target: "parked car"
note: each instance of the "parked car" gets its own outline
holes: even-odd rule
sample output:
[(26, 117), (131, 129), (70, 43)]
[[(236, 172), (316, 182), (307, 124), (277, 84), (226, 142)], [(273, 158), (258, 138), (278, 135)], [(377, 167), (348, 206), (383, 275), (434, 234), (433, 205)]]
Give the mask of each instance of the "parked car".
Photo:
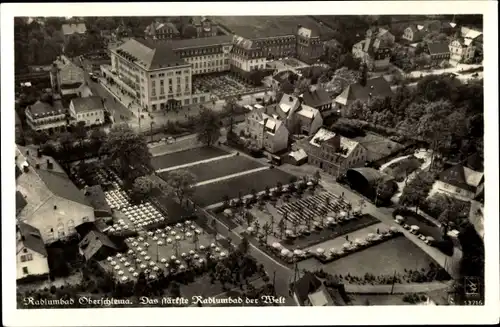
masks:
[(167, 144), (173, 144), (175, 141), (175, 139), (171, 136), (167, 138)]

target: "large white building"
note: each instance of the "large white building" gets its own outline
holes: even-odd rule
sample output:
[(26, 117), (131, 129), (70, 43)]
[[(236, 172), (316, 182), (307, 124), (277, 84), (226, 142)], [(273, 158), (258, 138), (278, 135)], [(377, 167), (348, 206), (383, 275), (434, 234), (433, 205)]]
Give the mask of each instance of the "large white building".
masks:
[(43, 239), (42, 238), (40, 232), (37, 228), (21, 222), (17, 225), (16, 236), (16, 272), (17, 270), (16, 278), (17, 280), (25, 278), (29, 276), (41, 276), (49, 274), (48, 256)]
[(229, 54), (232, 47), (231, 42), (233, 37), (227, 36), (216, 36), (200, 39), (193, 39), (166, 41), (161, 41), (138, 39), (131, 39), (115, 49), (110, 50), (111, 54), (111, 67), (107, 66), (100, 67), (105, 77), (112, 79), (128, 93), (135, 98), (142, 107), (153, 111), (157, 110), (170, 109), (186, 105), (201, 103), (209, 101), (209, 93), (196, 92), (192, 87), (192, 75), (229, 70)]

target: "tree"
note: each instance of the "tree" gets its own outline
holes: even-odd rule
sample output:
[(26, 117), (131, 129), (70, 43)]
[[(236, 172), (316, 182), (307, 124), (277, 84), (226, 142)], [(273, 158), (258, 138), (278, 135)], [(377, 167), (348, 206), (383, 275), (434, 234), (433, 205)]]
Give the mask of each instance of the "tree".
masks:
[(217, 141), (220, 136), (220, 119), (216, 113), (204, 107), (200, 112), (196, 122), (197, 138), (198, 141), (201, 142), (207, 146), (211, 146)]
[(143, 199), (150, 195), (153, 189), (154, 185), (150, 178), (146, 176), (143, 176), (136, 178), (133, 183), (132, 190), (135, 196), (139, 199)]
[(223, 262), (218, 262), (215, 268), (215, 276), (217, 280), (221, 283), (223, 288), (225, 288), (225, 284), (229, 282), (230, 282), (231, 276), (231, 272)]
[(147, 146), (147, 143), (144, 137), (136, 133), (126, 124), (120, 124), (112, 127), (105, 142), (101, 148), (102, 153), (108, 153), (110, 161), (118, 164), (120, 174), (122, 178), (127, 181), (132, 181), (137, 177), (145, 175), (153, 170), (151, 163), (151, 154)]
[(256, 234), (258, 234), (260, 230), (260, 224), (258, 220), (255, 220), (254, 222), (254, 226), (253, 226), (255, 230)]
[(229, 121), (230, 121), (228, 133), (233, 133), (234, 123), (234, 116), (236, 115), (236, 111), (237, 103), (236, 98), (232, 97), (225, 99), (225, 104), (223, 109), (225, 114), (229, 115)]
[(33, 140), (34, 144), (38, 145), (42, 145), (46, 143), (49, 139), (49, 135), (44, 131), (35, 131), (33, 134)]
[(366, 86), (368, 78), (368, 67), (366, 63), (364, 63), (360, 65), (360, 79), (359, 81), (360, 85), (365, 86)]
[(432, 174), (426, 172), (422, 172), (418, 174), (412, 179), (404, 189), (402, 194), (400, 198), (400, 203), (407, 206), (415, 206), (417, 212), (421, 203), (426, 199), (431, 188), (434, 182)]
[(294, 91), (294, 95), (298, 96), (303, 94), (307, 92), (309, 89), (311, 85), (311, 80), (306, 78), (302, 78), (301, 80), (297, 81)]
[(194, 195), (194, 190), (193, 185), (196, 184), (196, 176), (187, 170), (179, 169), (168, 173), (168, 174), (164, 179), (166, 182), (167, 191), (172, 194), (176, 196), (181, 204), (185, 198)]
[(80, 121), (76, 124), (78, 125), (73, 126), (73, 134), (75, 137), (79, 142), (81, 147), (83, 147), (83, 143), (87, 137), (87, 131), (85, 127), (85, 123), (84, 121)]
[(284, 217), (278, 222), (277, 227), (280, 233), (280, 237), (282, 240), (284, 232), (286, 229), (286, 219), (284, 214)]
[(371, 114), (366, 103), (360, 100), (356, 100), (349, 104), (346, 109), (345, 112), (346, 117), (351, 118), (363, 120), (368, 120)]
[(107, 135), (103, 130), (99, 129), (93, 129), (90, 135), (91, 144), (97, 148), (98, 150), (102, 145), (102, 144), (106, 142), (106, 139)]
[(65, 132), (60, 135), (59, 140), (60, 147), (62, 151), (66, 153), (66, 155), (69, 155), (74, 149), (75, 138), (72, 134), (68, 132)]
[(243, 254), (247, 254), (249, 249), (250, 245), (249, 241), (247, 237), (243, 237), (239, 245), (238, 246), (238, 251)]
[(262, 230), (263, 231), (265, 238), (265, 242), (267, 245), (267, 241), (268, 237), (272, 230), (271, 229), (271, 225), (267, 222), (263, 225)]

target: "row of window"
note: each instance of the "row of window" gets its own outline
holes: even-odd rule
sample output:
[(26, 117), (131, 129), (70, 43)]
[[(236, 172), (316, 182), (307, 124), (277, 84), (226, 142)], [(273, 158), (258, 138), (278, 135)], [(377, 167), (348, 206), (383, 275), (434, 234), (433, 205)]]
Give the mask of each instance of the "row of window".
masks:
[(190, 57), (194, 56), (198, 56), (208, 54), (221, 53), (222, 51), (222, 46), (218, 46), (214, 47), (200, 49), (186, 50), (180, 52), (181, 57), (190, 56)]

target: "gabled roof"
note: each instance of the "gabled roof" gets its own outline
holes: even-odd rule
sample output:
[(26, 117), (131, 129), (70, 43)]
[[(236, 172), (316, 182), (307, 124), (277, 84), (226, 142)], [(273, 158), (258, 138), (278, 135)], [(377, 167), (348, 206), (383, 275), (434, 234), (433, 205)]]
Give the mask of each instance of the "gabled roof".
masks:
[(449, 53), (449, 45), (448, 43), (440, 42), (432, 42), (427, 44), (430, 55), (438, 54)]
[(64, 114), (64, 108), (62, 108), (62, 105), (58, 105), (54, 106), (48, 103), (39, 100), (32, 105), (28, 107), (28, 109), (34, 119), (51, 116), (59, 115)]
[(63, 24), (62, 26), (62, 30), (64, 35), (80, 34), (84, 34), (86, 31), (86, 25), (83, 23), (80, 23), (76, 24)]
[(96, 211), (106, 212), (111, 213), (111, 209), (107, 201), (106, 200), (104, 192), (101, 186), (99, 185), (95, 185), (93, 186), (87, 187), (84, 192), (84, 194), (88, 201)]
[(186, 64), (187, 63), (183, 60), (173, 51), (171, 42), (167, 41), (158, 41), (133, 38), (127, 41), (114, 50), (113, 51), (142, 67), (148, 70), (162, 68), (173, 67)]
[(472, 39), (473, 40), (482, 35), (483, 34), (482, 31), (476, 30), (466, 27), (462, 27), (461, 30), (461, 36), (464, 38)]
[(300, 305), (304, 305), (310, 294), (314, 293), (322, 286), (322, 282), (311, 272), (306, 272), (300, 279), (295, 282), (293, 286), (293, 290), (298, 300)]
[(106, 247), (113, 250), (117, 251), (117, 246), (104, 234), (93, 230), (89, 232), (79, 244), (79, 246), (82, 250), (87, 261), (94, 256), (102, 247)]
[(24, 208), (27, 204), (27, 202), (23, 195), (20, 191), (16, 191), (16, 214), (24, 209)]
[(354, 84), (349, 85), (336, 99), (335, 101), (341, 104), (346, 105), (348, 101), (352, 101), (357, 100), (366, 101), (374, 97), (384, 97), (393, 96), (390, 84), (382, 77), (375, 77), (377, 78), (368, 79), (365, 86), (362, 86), (359, 82)]
[(438, 176), (441, 181), (459, 188), (474, 192), (475, 192), (483, 180), (484, 174), (481, 172), (476, 172), (469, 168), (465, 167), (461, 164), (458, 164), (444, 171)]
[(146, 33), (155, 34), (154, 32), (162, 29), (166, 27), (172, 29), (173, 31), (173, 33), (178, 34), (179, 32), (175, 25), (173, 23), (169, 22), (164, 23), (158, 22), (153, 22), (152, 24), (147, 26), (145, 32)]
[(78, 98), (74, 98), (71, 100), (71, 104), (72, 103), (76, 113), (80, 113), (100, 109), (104, 110), (104, 107), (102, 98), (98, 96), (92, 96), (88, 97)]
[[(404, 147), (402, 145), (378, 134), (367, 132), (364, 136), (355, 137), (353, 140), (360, 143), (367, 151), (372, 153), (373, 157), (382, 158)], [(377, 158), (372, 160), (378, 160)]]
[(40, 231), (36, 228), (28, 224), (21, 222), (19, 222), (17, 226), (18, 231), (21, 235), (21, 242), (25, 247), (34, 251), (44, 256), (48, 256), (45, 246), (43, 239), (42, 239)]
[(280, 113), (286, 116), (287, 117), (291, 117), (296, 110), (300, 107), (300, 102), (298, 98), (292, 95), (287, 94), (283, 94), (283, 95), (276, 109), (278, 109)]
[(323, 142), (332, 142), (336, 136), (339, 138), (338, 143), (341, 147), (347, 149), (347, 153), (345, 154), (338, 153), (336, 154), (345, 158), (348, 158), (354, 149), (358, 146), (359, 142), (350, 139), (337, 134), (322, 127), (310, 140), (310, 144), (319, 148)]
[(85, 80), (83, 70), (79, 67), (74, 64), (68, 59), (63, 56), (58, 60), (55, 61), (55, 67), (59, 70), (59, 74), (61, 81), (60, 80), (61, 85), (83, 84)]
[(36, 171), (42, 180), (52, 192), (55, 195), (65, 199), (85, 205), (91, 206), (87, 200), (84, 195), (72, 182), (67, 176), (54, 172), (41, 169)]
[(253, 41), (243, 37), (236, 35), (234, 35), (232, 39), (232, 43), (236, 46), (246, 50), (255, 49), (254, 45), (255, 45)]
[(276, 81), (281, 84), (282, 83), (286, 81), (289, 81), (289, 77), (292, 75), (298, 76), (295, 72), (288, 70), (283, 71), (279, 72), (273, 76), (273, 79)]
[(332, 101), (329, 95), (324, 89), (315, 87), (313, 90), (310, 89), (302, 94), (303, 103), (304, 103), (309, 106), (316, 108), (327, 104), (330, 104)]
[(297, 114), (309, 119), (313, 120), (316, 116), (320, 114), (318, 110), (314, 108), (303, 104), (300, 108), (301, 108), (297, 113)]

